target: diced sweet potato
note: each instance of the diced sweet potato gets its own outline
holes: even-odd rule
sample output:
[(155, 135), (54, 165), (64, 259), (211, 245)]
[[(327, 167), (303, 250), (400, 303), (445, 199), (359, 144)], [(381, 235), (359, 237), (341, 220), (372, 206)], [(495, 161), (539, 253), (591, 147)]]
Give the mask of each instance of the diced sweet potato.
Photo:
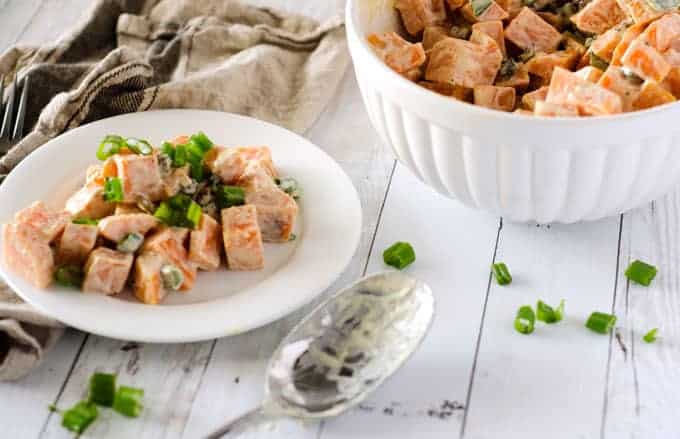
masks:
[(564, 28), (563, 18), (559, 15), (555, 13), (551, 12), (537, 12), (537, 15), (549, 24), (560, 31)]
[(495, 1), (491, 1), (488, 7), (482, 11), (479, 15), (476, 15), (470, 1), (462, 7), (460, 11), (463, 17), (470, 23), (503, 20), (509, 18), (509, 14)]
[(638, 110), (645, 109), (674, 102), (676, 101), (675, 96), (657, 83), (646, 81), (642, 86), (640, 91), (632, 104), (632, 110)]
[(649, 24), (640, 37), (661, 53), (663, 53), (674, 47), (680, 48), (680, 13), (670, 13)]
[(144, 213), (137, 204), (117, 203), (113, 214), (116, 215), (133, 214), (140, 213)]
[(654, 9), (648, 0), (617, 0), (619, 7), (630, 17), (637, 23), (646, 23), (660, 16), (662, 13)]
[(510, 111), (514, 110), (516, 94), (514, 87), (500, 87), (488, 85), (474, 86), (474, 104), (502, 111)]
[(71, 220), (71, 215), (67, 212), (52, 212), (42, 201), (37, 201), (30, 206), (16, 213), (14, 218), (15, 222), (22, 224), (28, 224), (38, 230), (44, 235), (48, 242), (55, 240), (63, 231), (65, 227)]
[(163, 190), (163, 198), (169, 198), (178, 194), (183, 188), (191, 185), (192, 181), (190, 177), (190, 169), (189, 164), (181, 167), (171, 169), (169, 173), (162, 178)]
[(159, 224), (159, 220), (152, 215), (144, 213), (132, 213), (128, 214), (110, 216), (103, 219), (98, 223), (99, 232), (102, 236), (113, 242), (117, 243), (131, 233), (138, 233), (144, 235)]
[(216, 271), (220, 264), (220, 258), (221, 236), (219, 224), (214, 219), (207, 215), (202, 215), (198, 228), (192, 231), (190, 235), (189, 260), (195, 264), (200, 269), (208, 271)]
[(514, 109), (513, 113), (528, 116), (532, 116), (534, 115), (532, 111), (527, 110), (525, 109), (519, 108), (515, 110)]
[(644, 79), (661, 83), (670, 71), (671, 66), (658, 51), (648, 44), (640, 39), (636, 39), (631, 43), (621, 59), (622, 65), (626, 67), (636, 74)]
[(425, 78), (430, 81), (455, 84), (468, 88), (472, 88), (476, 85), (492, 85), (502, 61), (502, 53), (493, 39), (485, 34), (479, 36), (486, 43), (482, 45), (458, 39), (450, 38), (441, 41), (435, 45), (430, 54), (430, 60), (427, 67)]
[(498, 0), (498, 4), (509, 14), (509, 18), (513, 18), (517, 16), (525, 5), (524, 0)]
[(3, 263), (7, 268), (38, 288), (46, 288), (52, 283), (54, 270), (54, 258), (49, 243), (42, 232), (28, 223), (20, 223), (16, 224), (2, 224), (3, 248), (2, 255)]
[(604, 72), (596, 67), (590, 66), (586, 66), (575, 72), (578, 76), (590, 82), (597, 83), (602, 76)]
[(163, 285), (160, 270), (166, 262), (163, 256), (155, 252), (144, 252), (136, 259), (135, 266), (135, 272), (134, 293), (137, 299), (146, 304), (159, 304), (167, 293)]
[(631, 43), (643, 32), (647, 25), (646, 23), (639, 23), (629, 27), (624, 31), (622, 35), (621, 40), (616, 47), (612, 55), (611, 64), (619, 66), (621, 65), (621, 59)]
[(522, 96), (521, 103), (524, 108), (533, 112), (535, 108), (535, 103), (538, 101), (544, 101), (547, 97), (549, 86), (543, 86), (536, 90), (525, 94)]
[(394, 32), (388, 32), (383, 34), (372, 34), (368, 36), (368, 41), (378, 56), (391, 68), (399, 73), (403, 73), (418, 67), (425, 63), (426, 57), (422, 43), (413, 44), (409, 43)]
[(85, 262), (89, 254), (95, 247), (98, 234), (98, 229), (96, 225), (78, 224), (68, 223), (65, 228), (63, 233), (59, 241), (57, 252), (57, 259), (60, 264), (75, 264), (80, 265)]
[(515, 71), (511, 76), (506, 78), (499, 75), (496, 79), (495, 85), (502, 87), (514, 87), (518, 89), (523, 89), (529, 86), (530, 82), (530, 78), (529, 73), (525, 64), (520, 64)]
[(675, 97), (680, 99), (680, 67), (673, 67), (662, 84), (662, 86), (672, 93)]
[(527, 62), (526, 65), (528, 72), (543, 79), (546, 84), (550, 81), (553, 71), (555, 67), (561, 67), (570, 70), (574, 68), (578, 60), (578, 54), (566, 51), (559, 51), (552, 53), (538, 53)]
[(565, 51), (574, 53), (580, 58), (585, 54), (587, 50), (584, 44), (580, 41), (576, 39), (574, 35), (569, 32), (565, 32), (561, 35), (563, 36), (564, 48)]
[(610, 63), (612, 59), (614, 51), (621, 41), (623, 36), (623, 31), (616, 27), (615, 27), (598, 36), (590, 47), (590, 51), (602, 59)]
[(217, 147), (212, 149), (206, 159), (206, 163), (210, 170), (219, 177), (226, 184), (234, 184), (239, 180), (251, 165), (256, 165), (267, 171), (270, 177), (275, 178), (278, 174), (273, 163), (270, 149), (265, 146), (253, 146), (251, 147)]
[(555, 67), (551, 80), (546, 101), (551, 103), (575, 105), (579, 108), (579, 112), (586, 115), (598, 115), (620, 113), (623, 107), (622, 100), (619, 95), (598, 85), (583, 79), (574, 73), (560, 67)]
[(446, 19), (446, 12), (444, 0), (395, 0), (394, 6), (400, 13), (404, 26), (409, 34), (416, 35), (420, 33), (425, 27), (442, 22)]
[(264, 259), (262, 238), (258, 224), (258, 214), (255, 206), (251, 205), (243, 205), (222, 210), (223, 241), (229, 269), (234, 270), (257, 270), (264, 267)]
[(132, 254), (126, 254), (106, 248), (100, 247), (91, 252), (87, 260), (85, 267), (85, 279), (82, 288), (84, 292), (102, 293), (107, 295), (118, 294), (123, 290), (131, 270), (134, 258)]
[(122, 155), (118, 154), (113, 156), (117, 169), (117, 175), (121, 182), (125, 201), (135, 201), (141, 197), (154, 201), (159, 200), (163, 194), (163, 186), (161, 178), (157, 155), (156, 154), (146, 155), (140, 155), (132, 154)]
[(533, 114), (537, 116), (554, 117), (574, 117), (579, 116), (578, 108), (574, 105), (564, 104), (560, 104), (552, 103), (544, 101), (536, 101), (535, 109)]
[(455, 98), (459, 100), (467, 101), (470, 96), (471, 90), (467, 88), (460, 86), (452, 84), (446, 83), (441, 83), (425, 81), (420, 81), (419, 85), (432, 91), (442, 95), (449, 96)]
[(104, 189), (101, 185), (91, 183), (83, 187), (68, 199), (66, 203), (65, 210), (71, 214), (75, 218), (81, 218), (98, 219), (112, 214), (115, 208), (116, 204), (104, 200)]
[(499, 20), (493, 21), (483, 21), (472, 25), (472, 33), (470, 37), (470, 42), (482, 45), (485, 44), (485, 39), (480, 38), (480, 33), (486, 34), (494, 40), (498, 46), (504, 58), (506, 57), (506, 51), (503, 27), (503, 22)]
[(429, 26), (424, 29), (422, 43), (423, 47), (426, 51), (431, 49), (436, 43), (445, 38), (449, 37), (449, 30), (443, 26), (436, 25), (432, 26)]
[(601, 34), (605, 32), (623, 21), (627, 18), (626, 14), (619, 6), (616, 0), (592, 0), (581, 10), (570, 18), (580, 31), (596, 34)]
[(633, 102), (637, 97), (640, 92), (641, 83), (637, 79), (629, 77), (620, 67), (610, 65), (598, 81), (599, 85), (606, 89), (614, 92), (620, 96), (622, 100), (623, 108), (624, 113), (633, 109)]
[(524, 7), (520, 13), (513, 19), (505, 31), (505, 38), (512, 42), (521, 49), (539, 52), (554, 52), (562, 40), (561, 34), (553, 27), (534, 12), (529, 7)]
[(168, 263), (175, 265), (184, 274), (184, 281), (180, 289), (185, 291), (191, 289), (194, 285), (197, 274), (197, 268), (188, 258), (188, 254), (183, 242), (188, 233), (188, 229), (168, 228), (162, 228), (147, 239), (142, 247), (143, 251), (153, 251), (165, 257)]

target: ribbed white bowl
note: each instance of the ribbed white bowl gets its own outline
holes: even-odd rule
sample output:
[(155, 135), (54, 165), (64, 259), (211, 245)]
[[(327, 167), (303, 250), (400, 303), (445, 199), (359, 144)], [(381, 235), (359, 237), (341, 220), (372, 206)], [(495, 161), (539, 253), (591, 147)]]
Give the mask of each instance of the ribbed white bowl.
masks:
[(372, 51), (365, 41), (369, 33), (400, 29), (391, 0), (349, 0), (346, 12), (347, 35), (356, 75), (371, 121), (383, 140), (391, 146), (399, 160), (424, 182), (443, 194), (471, 206), (500, 215), (512, 221), (562, 222), (566, 223), (596, 219), (620, 213), (662, 196), (680, 180), (680, 103), (616, 116), (581, 118), (540, 118), (494, 111), (435, 94), (412, 83), (389, 69)]

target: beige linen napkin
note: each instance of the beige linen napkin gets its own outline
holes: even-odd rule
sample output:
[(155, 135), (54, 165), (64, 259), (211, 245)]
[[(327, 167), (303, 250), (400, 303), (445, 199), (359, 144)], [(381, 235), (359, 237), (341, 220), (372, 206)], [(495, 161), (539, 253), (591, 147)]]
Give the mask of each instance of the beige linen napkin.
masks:
[[(82, 124), (117, 114), (163, 108), (196, 108), (226, 111), (249, 115), (301, 132), (310, 127), (335, 92), (349, 62), (341, 18), (336, 18), (321, 24), (308, 18), (250, 6), (230, 0), (98, 0), (79, 26), (54, 44), (41, 47), (13, 47), (0, 56), (0, 74), (30, 76), (30, 94), (26, 123), (33, 127), (31, 133), (0, 160), (0, 173), (6, 173), (31, 152), (53, 137)], [(0, 380), (17, 379), (34, 368), (63, 331), (60, 324), (43, 316), (21, 301), (0, 280)]]

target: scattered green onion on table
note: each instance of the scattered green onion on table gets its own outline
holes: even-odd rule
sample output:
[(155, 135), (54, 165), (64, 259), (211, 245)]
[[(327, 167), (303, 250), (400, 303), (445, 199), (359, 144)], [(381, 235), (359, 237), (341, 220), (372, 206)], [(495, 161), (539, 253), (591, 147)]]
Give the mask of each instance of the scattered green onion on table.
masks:
[(512, 277), (505, 263), (501, 262), (492, 264), (492, 269), (494, 276), (496, 280), (499, 285), (509, 285), (512, 281)]
[(646, 333), (643, 337), (643, 340), (647, 343), (652, 343), (656, 341), (658, 337), (658, 328), (654, 328)]
[(536, 316), (533, 310), (530, 305), (526, 305), (519, 308), (517, 312), (516, 317), (514, 322), (514, 326), (517, 331), (522, 334), (529, 334), (533, 332), (535, 327)]
[(614, 326), (617, 319), (615, 315), (599, 312), (593, 312), (588, 319), (585, 326), (595, 332), (602, 334), (609, 334)]
[(654, 266), (646, 263), (639, 260), (634, 260), (628, 267), (625, 272), (625, 276), (630, 280), (644, 286), (649, 286), (651, 282), (655, 277), (657, 273), (657, 268)]
[(555, 308), (553, 308), (542, 301), (543, 300), (538, 300), (536, 307), (536, 312), (537, 320), (550, 324), (556, 323), (562, 320), (564, 312), (565, 301), (561, 300), (560, 304)]
[(408, 242), (398, 242), (387, 248), (383, 253), (383, 257), (385, 264), (396, 268), (400, 270), (403, 269), (414, 262), (416, 258), (413, 247)]

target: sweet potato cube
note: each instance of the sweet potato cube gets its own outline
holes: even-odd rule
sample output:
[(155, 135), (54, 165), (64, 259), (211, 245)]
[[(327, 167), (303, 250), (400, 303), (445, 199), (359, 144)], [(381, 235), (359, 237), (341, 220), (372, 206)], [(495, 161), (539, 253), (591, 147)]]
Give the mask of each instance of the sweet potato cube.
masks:
[(195, 264), (200, 269), (208, 271), (214, 271), (220, 266), (220, 258), (221, 236), (219, 224), (211, 217), (204, 214), (201, 218), (198, 228), (190, 232), (189, 260)]
[(83, 218), (98, 219), (112, 214), (115, 208), (116, 204), (104, 200), (104, 190), (102, 186), (90, 183), (79, 190), (67, 200), (65, 210), (75, 218)]
[(422, 43), (412, 44), (402, 38), (394, 32), (389, 32), (382, 34), (372, 34), (368, 36), (368, 41), (376, 53), (390, 68), (399, 73), (404, 73), (416, 68), (424, 64), (426, 60), (425, 52)]
[(460, 9), (462, 15), (467, 21), (471, 23), (489, 21), (497, 21), (509, 18), (509, 14), (495, 1), (491, 1), (488, 7), (482, 11), (479, 15), (476, 15), (471, 2), (469, 2)]
[(530, 85), (530, 78), (529, 73), (525, 64), (520, 64), (517, 68), (515, 72), (509, 77), (502, 77), (499, 75), (496, 79), (495, 85), (501, 87), (514, 87), (518, 89), (524, 89)]
[(562, 40), (561, 34), (552, 26), (544, 20), (528, 7), (524, 7), (520, 13), (513, 19), (505, 31), (505, 38), (506, 38), (520, 48), (526, 50), (532, 50), (536, 52), (554, 52)]
[(54, 270), (54, 257), (48, 241), (40, 230), (27, 223), (20, 223), (16, 224), (2, 224), (3, 249), (2, 253), (3, 263), (7, 268), (38, 288), (46, 288), (52, 283)]
[(503, 23), (499, 20), (493, 21), (483, 21), (472, 25), (472, 32), (470, 38), (470, 42), (482, 45), (487, 41), (479, 36), (480, 33), (486, 34), (494, 40), (498, 46), (504, 58), (506, 55), (506, 51), (503, 27)]
[(535, 108), (535, 103), (538, 101), (544, 101), (547, 97), (549, 86), (543, 86), (536, 90), (525, 94), (522, 96), (521, 103), (524, 108), (533, 112)]
[(214, 147), (206, 156), (206, 163), (209, 168), (214, 174), (218, 175), (225, 184), (235, 184), (243, 175), (249, 166), (253, 165), (257, 165), (266, 170), (272, 179), (278, 175), (272, 160), (271, 150), (266, 146), (251, 146), (249, 147)]
[(183, 291), (190, 290), (193, 286), (195, 282), (197, 274), (197, 267), (189, 260), (187, 251), (184, 245), (184, 240), (188, 233), (188, 229), (172, 228), (162, 228), (149, 237), (145, 242), (142, 248), (143, 252), (149, 251), (158, 253), (165, 258), (167, 263), (175, 265), (184, 274), (184, 281), (180, 288)]
[(440, 23), (446, 19), (446, 12), (444, 0), (396, 0), (393, 5), (400, 13), (404, 26), (409, 34), (413, 35), (417, 35), (426, 27), (431, 25)]
[(634, 25), (627, 28), (623, 33), (620, 41), (614, 50), (611, 59), (611, 64), (619, 66), (621, 65), (621, 59), (628, 48), (633, 41), (639, 36), (640, 36), (646, 27), (646, 23), (639, 23)]
[(14, 219), (16, 223), (27, 224), (42, 232), (49, 243), (55, 240), (63, 231), (65, 227), (71, 220), (71, 215), (67, 212), (52, 212), (42, 201), (38, 201), (16, 213)]
[(134, 293), (136, 298), (140, 301), (146, 304), (159, 304), (168, 292), (164, 288), (160, 272), (162, 267), (166, 264), (165, 258), (161, 255), (155, 252), (144, 252), (135, 260), (134, 287)]
[(602, 76), (604, 72), (596, 67), (590, 66), (586, 66), (575, 72), (578, 76), (590, 82), (597, 83)]
[(640, 91), (632, 104), (632, 110), (638, 110), (645, 109), (674, 102), (676, 101), (675, 96), (670, 92), (658, 84), (647, 80), (642, 86)]
[(680, 67), (673, 67), (662, 84), (663, 87), (673, 94), (676, 98), (680, 98)]
[(467, 101), (470, 98), (471, 90), (467, 88), (453, 84), (424, 81), (420, 81), (418, 84), (421, 86), (439, 94), (455, 98), (459, 100)]
[(579, 30), (594, 34), (602, 34), (616, 25), (627, 19), (626, 13), (619, 7), (616, 0), (592, 0), (576, 14), (570, 18)]
[(646, 23), (662, 15), (662, 12), (655, 10), (648, 0), (618, 0), (619, 7), (630, 17), (637, 23)]
[(654, 81), (659, 83), (663, 81), (670, 71), (671, 65), (664, 59), (663, 55), (647, 43), (636, 38), (630, 45), (621, 59), (622, 65), (626, 67), (639, 76), (644, 79)]
[(449, 37), (449, 30), (443, 26), (436, 25), (432, 26), (429, 26), (424, 29), (422, 43), (423, 47), (426, 51), (431, 49), (436, 43), (445, 38)]
[(118, 154), (113, 157), (117, 168), (117, 174), (123, 188), (124, 200), (129, 201), (135, 201), (140, 197), (146, 198), (152, 201), (159, 200), (163, 194), (163, 187), (157, 155), (156, 154), (146, 155), (127, 154), (123, 155)]
[(264, 268), (264, 262), (263, 245), (257, 218), (258, 215), (256, 207), (252, 205), (243, 205), (222, 210), (223, 241), (228, 263), (229, 269), (234, 270), (257, 270)]
[(486, 43), (482, 45), (458, 39), (448, 38), (437, 43), (431, 51), (425, 77), (429, 81), (447, 83), (458, 85), (468, 88), (472, 88), (476, 85), (489, 85), (493, 83), (502, 61), (503, 56), (498, 46), (491, 37), (481, 33), (480, 38)]
[(144, 213), (131, 213), (106, 217), (99, 222), (98, 227), (101, 235), (111, 241), (116, 243), (120, 241), (128, 235), (132, 233), (137, 233), (144, 235), (159, 224), (159, 220), (152, 215)]
[(617, 94), (598, 85), (581, 78), (578, 75), (560, 67), (555, 67), (551, 80), (546, 101), (552, 103), (574, 105), (578, 107), (580, 113), (587, 115), (597, 115), (618, 113), (622, 112), (623, 105), (621, 97)]
[(58, 245), (57, 252), (57, 260), (62, 264), (75, 264), (80, 265), (85, 262), (89, 254), (95, 247), (98, 234), (98, 229), (96, 225), (80, 224), (68, 223), (65, 228)]
[(514, 110), (516, 94), (514, 87), (501, 87), (486, 85), (482, 85), (474, 87), (474, 104), (502, 111), (510, 111)]
[(598, 81), (598, 83), (601, 87), (614, 92), (621, 97), (624, 112), (632, 111), (633, 107), (633, 102), (637, 97), (640, 92), (641, 83), (636, 78), (632, 78), (623, 71), (620, 67), (610, 65)]
[(640, 37), (661, 53), (664, 53), (670, 49), (675, 49), (680, 50), (680, 13), (672, 13), (663, 16), (657, 20), (649, 24)]
[(498, 4), (509, 14), (509, 18), (513, 18), (517, 16), (521, 11), (525, 5), (524, 0), (498, 0)]
[(579, 112), (577, 107), (573, 105), (565, 104), (560, 104), (552, 103), (544, 101), (537, 101), (535, 106), (534, 115), (538, 116), (553, 117), (574, 117), (579, 116)]
[(552, 76), (553, 70), (557, 67), (561, 67), (570, 70), (574, 68), (578, 60), (578, 54), (566, 51), (558, 51), (553, 53), (540, 53), (531, 58), (526, 64), (528, 72), (543, 79), (544, 83), (548, 83)]
[(87, 260), (85, 267), (85, 279), (82, 288), (84, 292), (102, 293), (108, 295), (119, 294), (125, 286), (131, 270), (134, 258), (132, 254), (128, 254), (112, 250), (104, 247), (100, 247), (91, 252)]
[(621, 41), (623, 36), (623, 31), (617, 28), (612, 28), (597, 37), (590, 47), (590, 51), (600, 58), (610, 63), (613, 57), (614, 51)]

